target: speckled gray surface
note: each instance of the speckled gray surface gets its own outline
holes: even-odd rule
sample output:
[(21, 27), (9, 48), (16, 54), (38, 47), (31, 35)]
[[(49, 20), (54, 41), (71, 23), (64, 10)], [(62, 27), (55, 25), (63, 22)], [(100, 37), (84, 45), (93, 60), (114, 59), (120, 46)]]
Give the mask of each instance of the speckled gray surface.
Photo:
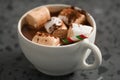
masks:
[[(120, 31), (120, 5), (120, 0), (0, 0), (0, 80), (120, 80), (120, 40), (120, 35), (119, 37)], [(92, 70), (86, 71), (87, 70), (77, 71), (68, 75), (62, 76), (49, 76), (42, 73), (36, 70), (27, 59), (26, 59), (21, 50), (18, 43), (17, 32), (17, 24), (20, 17), (28, 10), (38, 6), (46, 4), (50, 4), (51, 3), (61, 3), (68, 4), (80, 7), (86, 10), (90, 13), (92, 14), (96, 21), (97, 25), (97, 32), (96, 43), (99, 47), (101, 50), (103, 57), (103, 62), (101, 66), (97, 69), (96, 70)]]

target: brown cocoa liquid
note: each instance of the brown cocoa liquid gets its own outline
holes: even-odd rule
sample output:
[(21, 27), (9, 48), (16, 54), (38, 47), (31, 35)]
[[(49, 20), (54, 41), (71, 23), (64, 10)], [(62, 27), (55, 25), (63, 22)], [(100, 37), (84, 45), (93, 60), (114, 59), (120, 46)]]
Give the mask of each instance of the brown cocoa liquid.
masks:
[(31, 25), (23, 25), (22, 30), (23, 35), (27, 38), (27, 39), (32, 40), (33, 37), (37, 31), (37, 30), (30, 29), (29, 26)]

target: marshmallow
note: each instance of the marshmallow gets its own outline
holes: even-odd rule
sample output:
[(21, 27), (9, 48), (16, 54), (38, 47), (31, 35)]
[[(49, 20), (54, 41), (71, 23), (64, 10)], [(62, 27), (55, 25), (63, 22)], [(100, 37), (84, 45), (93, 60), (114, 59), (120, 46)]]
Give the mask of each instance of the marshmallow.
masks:
[(47, 32), (50, 33), (51, 33), (56, 29), (62, 26), (63, 24), (62, 20), (59, 18), (55, 17), (51, 17), (51, 20), (49, 21), (44, 25)]
[(67, 9), (63, 9), (60, 13), (58, 17), (63, 20), (64, 23), (68, 25), (71, 25), (72, 23), (83, 24), (85, 22), (86, 18), (86, 16), (84, 14), (77, 10), (70, 8), (65, 8)]
[(56, 38), (52, 36), (49, 34), (45, 33), (37, 32), (35, 36), (33, 37), (32, 41), (43, 45), (52, 46), (59, 46), (60, 44), (60, 40), (57, 36)]
[(64, 20), (62, 21), (66, 24), (70, 24), (68, 22), (68, 17), (63, 15), (59, 15), (58, 17), (62, 20)]
[(64, 38), (68, 37), (67, 36), (67, 29), (58, 29), (53, 32), (53, 36), (58, 37), (61, 39)]
[(67, 30), (68, 32), (66, 25), (63, 23), (60, 27), (53, 31), (52, 35), (56, 37), (57, 37), (61, 38), (59, 39), (67, 37)]
[(69, 28), (67, 37), (71, 37), (79, 35), (81, 35), (81, 34), (86, 36), (87, 38), (89, 36), (92, 31), (93, 27), (87, 25), (83, 25), (79, 24), (79, 25), (75, 23), (72, 23), (72, 27)]
[(35, 29), (39, 29), (44, 26), (42, 25), (47, 22), (50, 18), (50, 13), (48, 9), (49, 8), (44, 7), (40, 7), (40, 8), (35, 9), (29, 12), (26, 16), (26, 20), (29, 25), (31, 25), (30, 28)]

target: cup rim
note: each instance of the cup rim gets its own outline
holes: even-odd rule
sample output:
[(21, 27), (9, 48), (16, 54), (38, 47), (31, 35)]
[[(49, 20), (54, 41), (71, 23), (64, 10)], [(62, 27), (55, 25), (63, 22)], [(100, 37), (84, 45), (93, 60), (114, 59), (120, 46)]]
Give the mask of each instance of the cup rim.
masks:
[[(52, 48), (56, 48), (69, 47), (76, 45), (82, 42), (83, 41), (79, 41), (71, 44), (59, 46), (49, 46), (36, 43), (28, 39), (23, 35), (21, 30), (22, 26), (21, 25), (22, 21), (28, 13), (32, 10), (39, 8), (43, 6), (49, 7), (53, 6), (52, 7), (56, 6), (69, 7), (72, 5), (62, 4), (48, 4), (46, 5), (39, 6), (29, 10), (23, 14), (21, 18), (19, 19), (18, 24), (18, 34), (20, 34), (20, 35), (24, 40), (37, 46), (47, 47)], [(91, 14), (87, 12), (87, 14), (90, 18), (93, 24), (93, 28), (94, 27), (92, 32), (91, 33), (88, 38), (92, 36), (93, 35), (96, 28), (96, 24), (94, 19), (92, 15), (91, 17)], [(74, 6), (75, 8), (80, 9), (82, 9), (76, 6)]]

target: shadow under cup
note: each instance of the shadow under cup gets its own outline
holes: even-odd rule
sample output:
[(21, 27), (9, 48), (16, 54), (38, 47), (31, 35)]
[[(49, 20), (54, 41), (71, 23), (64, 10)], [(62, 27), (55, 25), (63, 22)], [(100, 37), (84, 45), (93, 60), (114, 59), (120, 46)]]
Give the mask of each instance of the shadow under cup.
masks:
[[(26, 23), (25, 18), (25, 17), (31, 10), (29, 11), (23, 15), (19, 21), (18, 26), (18, 31), (19, 43), (24, 54), (29, 61), (40, 71), (47, 74), (52, 75), (62, 75), (70, 73), (75, 71), (76, 70), (81, 69), (85, 69), (80, 65), (82, 65), (81, 62), (83, 61), (82, 54), (86, 54), (86, 57), (89, 56), (90, 52), (91, 51), (84, 47), (84, 45), (82, 43), (82, 41), (77, 42), (73, 44), (66, 45), (60, 46), (55, 47), (49, 46), (38, 44), (34, 42), (33, 42), (28, 39), (23, 35), (21, 30), (23, 25)], [(93, 18), (90, 14), (87, 13), (87, 19), (90, 24), (93, 28), (93, 30), (89, 37), (87, 39), (92, 43), (94, 43), (96, 34), (96, 26), (95, 22)], [(50, 5), (43, 5), (46, 6), (50, 11), (51, 12), (57, 12), (63, 9), (63, 8), (70, 7), (70, 5), (56, 4), (52, 4)], [(32, 10), (40, 8), (41, 6), (33, 9)], [(80, 9), (78, 8), (76, 7), (76, 9)]]

